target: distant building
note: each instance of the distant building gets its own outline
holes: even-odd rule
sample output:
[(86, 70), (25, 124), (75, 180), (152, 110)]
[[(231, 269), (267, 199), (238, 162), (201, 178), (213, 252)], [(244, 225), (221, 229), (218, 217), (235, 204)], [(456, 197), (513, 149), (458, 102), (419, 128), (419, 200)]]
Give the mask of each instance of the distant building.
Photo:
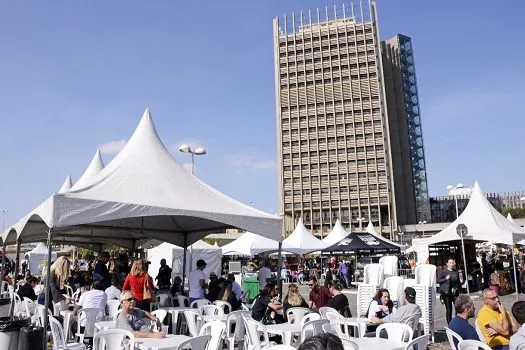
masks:
[(500, 194), (503, 204), (503, 208), (518, 208), (522, 209), (525, 208), (525, 191), (516, 191), (514, 192), (504, 192)]

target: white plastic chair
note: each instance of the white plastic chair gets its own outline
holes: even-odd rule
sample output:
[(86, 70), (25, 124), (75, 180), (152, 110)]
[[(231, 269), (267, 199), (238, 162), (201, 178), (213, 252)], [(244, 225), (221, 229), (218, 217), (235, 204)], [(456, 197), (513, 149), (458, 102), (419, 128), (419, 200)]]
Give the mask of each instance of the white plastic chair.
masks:
[(320, 314), (322, 319), (326, 319), (326, 314), (327, 312), (331, 312), (338, 313), (336, 309), (329, 307), (323, 307), (319, 308), (319, 314)]
[(218, 350), (222, 349), (221, 343), (225, 330), (226, 326), (224, 322), (218, 321), (212, 321), (202, 326), (199, 333), (200, 336), (206, 335), (210, 335), (211, 337), (205, 350)]
[(68, 285), (65, 285), (66, 294), (70, 297), (72, 296), (74, 292), (72, 287)]
[(384, 288), (388, 290), (390, 295), (390, 298), (395, 306), (398, 306), (399, 304), (400, 297), (403, 292), (403, 278), (398, 276), (390, 276), (392, 277), (388, 277), (384, 280), (383, 287)]
[(300, 323), (302, 318), (307, 314), (311, 312), (310, 309), (302, 307), (293, 307), (288, 309), (286, 313), (288, 321), (288, 323)]
[(357, 301), (357, 317), (367, 317), (368, 312), (370, 304), (377, 292), (377, 286), (369, 284), (361, 284), (358, 286)]
[(387, 334), (387, 338), (393, 340), (397, 342), (402, 342), (406, 343), (412, 340), (413, 334), (413, 329), (409, 326), (403, 323), (385, 323), (380, 325), (376, 329), (376, 337), (379, 338), (380, 334), (383, 329)]
[(228, 312), (232, 312), (232, 307), (230, 303), (226, 301), (224, 301), (218, 300), (213, 302), (213, 305), (216, 305), (218, 308), (218, 315), (222, 315), (220, 316), (227, 314), (226, 311), (227, 308)]
[(338, 333), (334, 326), (331, 322), (327, 320), (325, 320), (329, 322), (324, 324), (323, 323), (322, 328), (323, 332), (332, 334), (337, 335), (338, 335)]
[(383, 266), (384, 275), (385, 277), (392, 276), (398, 276), (398, 258), (397, 256), (387, 255), (388, 256), (384, 256), (379, 259), (379, 263)]
[(215, 305), (204, 305), (198, 308), (202, 316), (206, 316), (217, 315), (219, 314), (219, 307)]
[[(227, 315), (226, 326), (226, 335), (225, 337), (229, 350), (235, 350), (235, 343), (244, 341), (245, 334), (245, 329), (243, 316), (250, 317), (250, 311), (242, 311), (235, 311), (231, 312)], [(232, 332), (233, 325), (235, 325), (234, 331)]]
[[(105, 310), (100, 309), (96, 308), (84, 308), (79, 311), (78, 314), (77, 330), (76, 337), (78, 337), (80, 343), (83, 343), (84, 338), (90, 338), (94, 337), (95, 331), (95, 323), (103, 319), (105, 315)], [(84, 327), (84, 332), (81, 332), (81, 324), (83, 323), (82, 327)]]
[(164, 323), (164, 321), (167, 315), (167, 311), (165, 310), (160, 309), (153, 311), (151, 314), (155, 316), (159, 319), (161, 323)]
[(381, 286), (383, 284), (384, 274), (384, 269), (383, 265), (379, 264), (367, 264), (364, 268), (364, 274), (363, 283), (365, 284), (369, 284), (377, 286)]
[(72, 294), (72, 299), (76, 302), (74, 303), (78, 303), (78, 302), (80, 298), (81, 291), (79, 288), (77, 291)]
[(479, 350), (480, 348), (484, 350), (492, 350), (488, 345), (482, 342), (475, 340), (463, 340), (458, 343), (458, 346), (459, 350)]
[[(307, 322), (305, 322), (302, 326), (301, 335), (300, 339), (302, 343), (305, 339), (311, 336), (313, 336), (324, 333), (323, 326), (325, 325), (329, 325), (330, 327), (330, 321), (325, 319), (317, 319), (319, 320), (314, 320)], [(306, 316), (303, 320), (303, 322), (306, 318)], [(330, 333), (332, 332), (327, 332)]]
[(360, 327), (357, 322), (349, 321), (338, 313), (328, 312), (326, 313), (327, 318), (333, 326), (337, 333), (340, 338), (350, 338), (349, 327), (352, 327), (354, 332), (352, 337), (358, 338), (361, 336), (360, 331)]
[(121, 304), (120, 301), (116, 300), (109, 300), (108, 299), (107, 304), (108, 313), (110, 320), (115, 320), (117, 317), (120, 311)]
[(196, 336), (187, 340), (184, 341), (179, 344), (176, 349), (181, 350), (191, 348), (191, 350), (206, 350), (208, 342), (210, 341), (211, 337), (210, 335), (205, 335), (201, 336)]
[(478, 339), (479, 337), (480, 341), (486, 343), (486, 340), (478, 325), (477, 320), (473, 323), (475, 323), (475, 328), (477, 335), (478, 333)]
[(300, 322), (301, 326), (303, 326), (307, 323), (312, 321), (321, 320), (321, 318), (320, 314), (314, 312), (310, 312), (303, 317)]
[(53, 343), (53, 350), (85, 350), (86, 346), (82, 343), (74, 342), (76, 343), (66, 343), (64, 330), (62, 326), (59, 321), (52, 316), (48, 316), (51, 332)]
[(428, 344), (430, 335), (426, 334), (414, 339), (407, 344), (405, 348), (405, 350), (415, 350), (415, 345), (417, 345), (417, 349), (419, 350), (423, 349), (427, 349)]
[(160, 306), (161, 307), (171, 306), (173, 305), (169, 305), (168, 300), (169, 300), (171, 304), (171, 300), (170, 295), (162, 293), (164, 294), (160, 294), (156, 295), (156, 301)]
[[(38, 317), (38, 311), (37, 304), (33, 301), (30, 299), (26, 297), (24, 297), (23, 302), (26, 314), (26, 316), (32, 318), (33, 322), (35, 319), (35, 315), (37, 319)], [(51, 312), (50, 315), (52, 314)]]
[[(272, 345), (269, 340), (269, 336), (266, 328), (263, 324), (257, 321), (250, 317), (243, 317), (247, 335), (248, 340), (247, 344), (249, 350), (262, 350)], [(262, 340), (260, 339), (262, 334)]]
[(177, 295), (176, 297), (179, 307), (189, 307), (190, 305), (188, 297), (187, 297), (183, 295)]
[(211, 305), (211, 303), (209, 300), (205, 299), (197, 299), (199, 300), (195, 300), (190, 304), (190, 308), (195, 308), (200, 309), (202, 306), (207, 305)]
[(14, 315), (17, 316), (25, 316), (26, 312), (26, 310), (21, 298), (20, 297), (17, 293), (16, 294), (15, 292), (13, 296), (15, 305), (14, 306)]
[[(358, 350), (360, 349), (358, 344), (349, 339), (343, 338), (341, 338), (341, 340), (343, 344), (344, 349), (347, 350), (353, 349), (354, 350)], [(422, 350), (424, 350), (423, 348)]]
[[(43, 305), (38, 304), (37, 307), (37, 316), (38, 320), (39, 321), (35, 322), (41, 326), (45, 325), (44, 324), (45, 314), (45, 306)], [(53, 314), (49, 308), (48, 309), (48, 316), (53, 316)]]
[(115, 350), (134, 349), (135, 342), (135, 338), (132, 332), (122, 329), (108, 329), (100, 331), (94, 336), (93, 343), (93, 348), (96, 350)]
[(456, 344), (458, 344), (463, 340), (461, 336), (447, 327), (444, 327), (445, 329), (448, 340), (451, 347), (451, 350), (457, 350)]
[(200, 329), (204, 323), (200, 313), (196, 310), (186, 310), (185, 309), (184, 314), (188, 328), (188, 330), (191, 336), (195, 337), (199, 334), (200, 330)]
[(266, 349), (269, 350), (295, 350), (297, 349), (292, 346), (280, 344), (277, 345), (270, 346)]

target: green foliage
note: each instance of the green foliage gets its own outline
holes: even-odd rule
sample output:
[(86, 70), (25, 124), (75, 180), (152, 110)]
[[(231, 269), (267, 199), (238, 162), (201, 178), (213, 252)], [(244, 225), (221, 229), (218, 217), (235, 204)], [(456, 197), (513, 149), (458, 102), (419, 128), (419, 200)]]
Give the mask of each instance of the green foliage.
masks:
[(93, 260), (94, 258), (94, 252), (91, 250), (83, 248), (77, 248), (78, 255), (80, 259), (89, 260)]
[(509, 212), (513, 218), (525, 218), (525, 208), (507, 208), (503, 209), (503, 215), (506, 216), (507, 216)]

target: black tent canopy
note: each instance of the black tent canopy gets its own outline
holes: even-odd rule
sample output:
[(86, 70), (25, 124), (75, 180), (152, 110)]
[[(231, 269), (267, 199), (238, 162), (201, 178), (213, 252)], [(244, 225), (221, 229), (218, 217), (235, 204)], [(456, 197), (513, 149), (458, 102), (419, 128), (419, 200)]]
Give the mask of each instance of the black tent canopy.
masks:
[(368, 233), (350, 233), (340, 241), (322, 250), (323, 253), (328, 253), (336, 255), (342, 255), (360, 253), (378, 253), (399, 251), (399, 248), (386, 242), (378, 240)]

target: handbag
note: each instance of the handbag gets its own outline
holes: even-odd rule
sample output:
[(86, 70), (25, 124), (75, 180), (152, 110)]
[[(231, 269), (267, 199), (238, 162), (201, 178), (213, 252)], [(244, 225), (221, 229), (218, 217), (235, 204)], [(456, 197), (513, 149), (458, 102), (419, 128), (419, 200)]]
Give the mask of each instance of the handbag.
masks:
[(147, 274), (146, 273), (145, 277), (143, 289), (143, 300), (155, 301), (156, 300), (156, 296), (154, 291), (149, 284), (149, 275)]

